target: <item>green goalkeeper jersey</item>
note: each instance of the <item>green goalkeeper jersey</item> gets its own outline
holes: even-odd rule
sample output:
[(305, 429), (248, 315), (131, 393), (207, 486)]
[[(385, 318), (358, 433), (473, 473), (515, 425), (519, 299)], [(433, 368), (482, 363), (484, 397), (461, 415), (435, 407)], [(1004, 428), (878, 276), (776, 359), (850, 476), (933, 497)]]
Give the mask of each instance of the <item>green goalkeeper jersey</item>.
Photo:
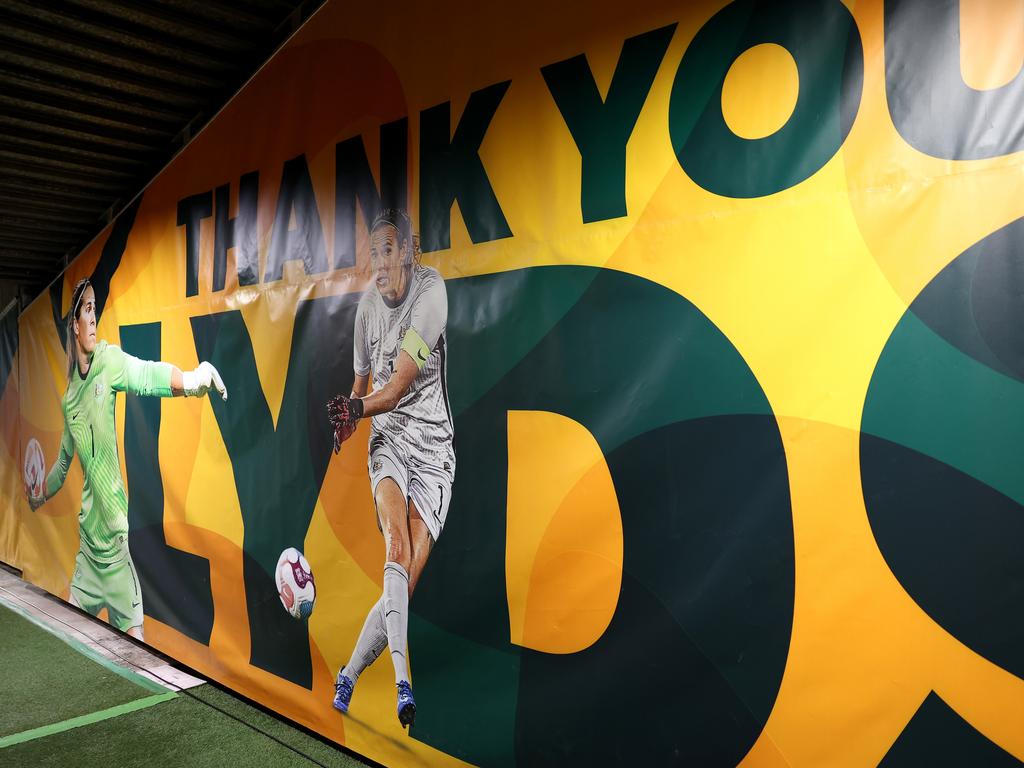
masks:
[(115, 423), (116, 392), (125, 391), (140, 395), (171, 396), (171, 366), (165, 363), (140, 360), (122, 351), (119, 347), (99, 341), (94, 351), (88, 373), (83, 377), (76, 365), (62, 400), (64, 426), (59, 455), (46, 479), (46, 497), (52, 496), (64, 483), (73, 455), (78, 454), (84, 477), (81, 506), (79, 513), (81, 551), (98, 563), (113, 562), (127, 553), (128, 507), (127, 497), (120, 470)]

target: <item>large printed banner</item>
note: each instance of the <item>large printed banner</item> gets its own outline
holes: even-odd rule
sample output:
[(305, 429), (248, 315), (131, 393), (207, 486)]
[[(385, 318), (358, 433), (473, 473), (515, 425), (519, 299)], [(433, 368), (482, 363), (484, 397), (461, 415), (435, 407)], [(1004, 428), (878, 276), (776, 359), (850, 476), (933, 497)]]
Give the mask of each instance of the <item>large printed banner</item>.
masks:
[(2, 480), (41, 465), (47, 476), (2, 507), (1, 555), (13, 546), (25, 578), (327, 737), (385, 764), (862, 766), (908, 764), (1012, 765), (1024, 755), (1024, 201), (1024, 4), (1017, 0), (560, 3), (327, 4), (20, 319), (16, 378), (5, 385)]
[(22, 508), (22, 468), (19, 444), (18, 372), (17, 368), (18, 328), (17, 305), (12, 303), (0, 315), (0, 561), (16, 567), (19, 562), (20, 515)]

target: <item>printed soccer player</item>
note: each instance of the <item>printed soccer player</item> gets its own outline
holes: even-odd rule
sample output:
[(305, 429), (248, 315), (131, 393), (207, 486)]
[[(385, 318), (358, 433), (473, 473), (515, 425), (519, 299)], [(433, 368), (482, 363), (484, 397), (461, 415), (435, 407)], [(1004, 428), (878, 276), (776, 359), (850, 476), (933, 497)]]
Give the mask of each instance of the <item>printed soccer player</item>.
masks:
[[(334, 707), (347, 713), (355, 683), (364, 669), (389, 645), (395, 671), (398, 719), (404, 727), (413, 723), (416, 711), (407, 662), (408, 603), (410, 597), (444, 525), (450, 501), (455, 468), (454, 434), (446, 386), (446, 343), (447, 299), (444, 281), (436, 270), (421, 266), (415, 257), (417, 250), (409, 218), (403, 211), (387, 209), (373, 222), (370, 232), (370, 255), (376, 290), (367, 290), (358, 305), (354, 331), (354, 385), (350, 396), (337, 395), (327, 406), (334, 430), (335, 452), (352, 435), (360, 418), (372, 417), (368, 462), (369, 476), (386, 552), (382, 597), (370, 610), (349, 661), (337, 674)], [(370, 372), (373, 376), (373, 391), (367, 395)]]
[(143, 640), (143, 609), (138, 577), (128, 547), (128, 502), (120, 470), (115, 427), (115, 404), (117, 392), (125, 391), (144, 396), (203, 396), (213, 388), (226, 400), (228, 395), (219, 373), (209, 362), (202, 362), (194, 371), (184, 372), (169, 363), (140, 360), (96, 337), (97, 316), (95, 291), (86, 278), (75, 286), (67, 322), (67, 386), (62, 399), (64, 427), (59, 454), (48, 474), (40, 497), (28, 492), (29, 505), (35, 510), (62, 488), (73, 457), (77, 453), (84, 477), (79, 521), (80, 543), (68, 601), (95, 616), (106, 606), (110, 623), (136, 638)]

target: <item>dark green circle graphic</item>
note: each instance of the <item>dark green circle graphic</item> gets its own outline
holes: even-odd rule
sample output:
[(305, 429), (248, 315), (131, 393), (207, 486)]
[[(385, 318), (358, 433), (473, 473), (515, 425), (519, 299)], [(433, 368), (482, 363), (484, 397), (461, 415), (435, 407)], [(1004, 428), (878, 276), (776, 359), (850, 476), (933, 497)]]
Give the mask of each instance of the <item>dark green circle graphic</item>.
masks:
[[(772, 709), (785, 667), (793, 618), (794, 548), (787, 466), (776, 419), (752, 372), (726, 337), (689, 301), (662, 286), (622, 272), (578, 267), (545, 267), (449, 281), (448, 378), (456, 429), (458, 470), (446, 526), (413, 599), (410, 643), (419, 709), (413, 736), (479, 765), (591, 765), (596, 763), (736, 765), (756, 741)], [(620, 597), (610, 625), (593, 645), (575, 654), (546, 654), (511, 644), (505, 574), (506, 489), (508, 474), (507, 415), (511, 409), (559, 412), (586, 427), (600, 446), (612, 477), (622, 518), (624, 555)]]
[(1024, 473), (1024, 221), (1020, 219), (978, 242), (946, 267), (915, 300), (893, 332), (874, 370), (864, 409), (860, 457), (864, 498), (875, 539), (890, 568), (911, 597), (940, 625), (973, 650), (1017, 676), (1024, 676)]
[[(710, 192), (727, 197), (748, 198), (771, 195), (806, 180), (830, 160), (839, 149), (850, 130), (860, 102), (863, 80), (863, 49), (854, 18), (839, 0), (809, 3), (798, 0), (737, 0), (720, 11), (702, 27), (684, 54), (675, 77), (669, 104), (669, 131), (680, 165), (693, 181)], [(722, 112), (721, 98), (725, 76), (735, 60), (746, 50), (763, 43), (774, 43), (788, 50), (796, 63), (799, 76), (799, 95), (792, 114), (784, 126), (769, 136), (752, 140), (739, 137), (728, 127)]]

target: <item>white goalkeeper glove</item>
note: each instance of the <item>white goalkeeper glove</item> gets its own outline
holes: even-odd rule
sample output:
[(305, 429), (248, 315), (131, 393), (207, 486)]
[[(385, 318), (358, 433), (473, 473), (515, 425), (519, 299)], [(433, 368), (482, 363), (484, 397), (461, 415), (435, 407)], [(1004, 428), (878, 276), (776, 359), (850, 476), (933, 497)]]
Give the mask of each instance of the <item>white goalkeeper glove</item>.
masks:
[(219, 393), (225, 402), (228, 398), (228, 394), (222, 378), (214, 366), (208, 362), (204, 361), (193, 371), (183, 372), (182, 376), (184, 396), (197, 397), (207, 394), (211, 389)]

